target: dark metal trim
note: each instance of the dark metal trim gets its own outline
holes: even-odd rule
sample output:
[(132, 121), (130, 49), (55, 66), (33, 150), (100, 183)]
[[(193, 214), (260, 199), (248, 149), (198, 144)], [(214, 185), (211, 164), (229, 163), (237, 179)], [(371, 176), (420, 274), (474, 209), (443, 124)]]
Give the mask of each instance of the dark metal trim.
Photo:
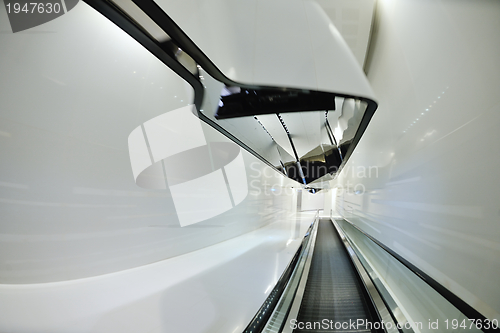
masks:
[(299, 158), (296, 150), (292, 139), (288, 130), (283, 120), (279, 114), (278, 112), (277, 117), (282, 125), (282, 126), (286, 133), (289, 140), (290, 144), (292, 148), (297, 162), (299, 161)]
[(298, 155), (292, 138), (282, 118), (278, 112), (277, 114), (276, 114), (282, 126), (286, 133), (294, 153), (296, 159), (296, 163), (298, 170), (300, 176), (302, 180), (304, 185), (307, 185), (303, 171), (300, 163), (300, 159)]
[[(353, 223), (344, 218), (342, 219), (351, 225), (372, 241), (383, 249), (419, 277), (427, 284), (454, 306), (468, 318), (470, 319), (481, 320), (483, 323), (487, 318), (463, 300), (431, 277), (413, 264), (385, 245), (365, 232)], [(500, 328), (491, 328), (489, 329), (482, 329), (483, 332), (500, 332)], [(340, 220), (339, 218), (334, 220)]]
[(336, 139), (335, 141), (335, 142), (334, 142), (328, 129), (326, 125), (326, 124), (325, 122), (325, 126), (327, 133), (328, 137), (330, 141), (331, 145), (335, 145), (336, 147)]
[(180, 76), (192, 86), (195, 91), (194, 103), (197, 109), (200, 108), (203, 100), (204, 90), (202, 83), (173, 57), (162, 48), (156, 40), (152, 39), (141, 27), (137, 25), (135, 21), (127, 16), (122, 10), (110, 2), (106, 1), (92, 0), (83, 0), (89, 5), (123, 30), (138, 42), (162, 62)]
[[(333, 134), (333, 132), (329, 124), (328, 119), (326, 119), (325, 123), (327, 130), (327, 132), (329, 136), (332, 143), (333, 144), (335, 144), (338, 148), (338, 144), (336, 139)], [(333, 138), (333, 142), (332, 140)]]
[[(339, 145), (335, 137), (330, 125), (327, 116), (326, 119), (327, 133), (329, 129), (330, 134), (331, 132), (331, 137), (333, 138), (334, 142), (337, 147), (341, 161), (342, 162), (343, 162), (343, 158), (341, 150)], [(327, 112), (328, 114), (328, 111)]]
[(293, 91), (289, 89), (284, 90), (276, 88), (272, 89), (256, 89), (240, 88), (238, 92), (233, 92), (232, 94), (221, 96), (222, 105), (219, 106), (215, 114), (215, 118), (219, 120), (243, 117), (256, 116), (264, 114), (289, 113), (316, 111), (324, 109), (335, 109), (335, 94), (331, 92), (323, 92), (312, 90)]
[(212, 127), (249, 152), (264, 163), (278, 172), (281, 173), (279, 170), (266, 159), (232, 134), (211, 119), (202, 112), (198, 112), (198, 117), (210, 126)]

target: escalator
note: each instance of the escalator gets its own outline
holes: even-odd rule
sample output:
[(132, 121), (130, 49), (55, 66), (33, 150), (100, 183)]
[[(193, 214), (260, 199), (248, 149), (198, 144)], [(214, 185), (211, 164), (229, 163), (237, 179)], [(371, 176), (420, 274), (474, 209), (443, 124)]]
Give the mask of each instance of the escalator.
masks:
[(406, 333), (432, 333), (438, 330), (444, 332), (456, 332), (459, 327), (446, 326), (448, 322), (469, 323), (468, 327), (459, 332), (499, 332), (498, 319), (490, 319), (486, 318), (415, 266), (347, 220), (341, 219), (319, 218), (318, 211), (295, 255), (265, 302), (242, 333), (331, 333), (335, 332)]
[(243, 333), (313, 333), (344, 332), (397, 333), (398, 329), (387, 329), (384, 325), (389, 322), (391, 326), (395, 326), (393, 318), (354, 252), (348, 243), (342, 231), (334, 221), (316, 216), (296, 254), (266, 301)]
[(352, 332), (354, 328), (356, 332), (379, 332), (375, 329), (360, 323), (373, 323), (380, 320), (374, 308), (358, 274), (335, 228), (330, 219), (319, 219), (316, 242), (306, 285), (296, 323), (297, 328), (293, 331), (297, 333), (307, 332), (311, 333), (318, 332)]

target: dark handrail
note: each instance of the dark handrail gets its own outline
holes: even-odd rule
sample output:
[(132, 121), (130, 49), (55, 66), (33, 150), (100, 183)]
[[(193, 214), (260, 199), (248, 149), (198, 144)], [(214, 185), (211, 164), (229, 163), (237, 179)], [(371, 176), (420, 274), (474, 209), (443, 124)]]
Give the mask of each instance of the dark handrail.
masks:
[(263, 330), (267, 323), (283, 292), (298, 261), (301, 252), (304, 246), (301, 244), (286, 269), (265, 301), (261, 307), (244, 330), (243, 333), (259, 333)]
[(300, 258), (303, 251), (305, 250), (307, 242), (311, 233), (316, 217), (315, 219), (307, 231), (301, 244), (297, 250), (294, 256), (283, 273), (268, 297), (247, 326), (243, 331), (243, 333), (260, 333), (264, 329), (284, 291)]

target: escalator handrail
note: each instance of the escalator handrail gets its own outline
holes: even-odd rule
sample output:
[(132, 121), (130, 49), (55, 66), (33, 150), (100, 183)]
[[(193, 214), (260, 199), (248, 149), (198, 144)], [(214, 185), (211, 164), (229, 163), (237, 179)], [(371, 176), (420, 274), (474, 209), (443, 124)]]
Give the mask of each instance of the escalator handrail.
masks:
[(297, 250), (268, 297), (247, 326), (243, 331), (243, 333), (258, 333), (262, 332), (271, 316), (283, 293), (302, 254), (306, 247), (306, 243), (310, 236), (312, 228), (319, 217), (319, 210), (318, 210), (313, 221), (307, 230), (301, 244)]
[[(421, 279), (428, 285), (431, 287), (468, 318), (483, 322), (490, 320), (483, 315), (463, 300), (420, 269), (397, 253), (367, 233), (351, 222), (344, 218), (341, 218), (360, 232), (393, 257)], [(482, 329), (483, 332), (500, 332), (500, 328), (491, 328), (489, 329)]]

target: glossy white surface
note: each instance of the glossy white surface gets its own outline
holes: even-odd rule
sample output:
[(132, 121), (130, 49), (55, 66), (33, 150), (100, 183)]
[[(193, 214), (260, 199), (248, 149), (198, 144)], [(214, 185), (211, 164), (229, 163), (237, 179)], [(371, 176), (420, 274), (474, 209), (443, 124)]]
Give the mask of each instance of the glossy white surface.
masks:
[[(373, 58), (368, 69), (368, 77), (379, 100), (379, 108), (351, 158), (336, 183), (350, 189), (349, 193), (337, 193), (337, 208), (346, 218), (417, 266), (490, 319), (500, 317), (500, 289), (498, 285), (500, 274), (500, 214), (498, 202), (500, 195), (500, 158), (498, 154), (500, 138), (500, 65), (500, 40), (497, 33), (500, 29), (500, 1), (401, 1), (379, 0), (378, 5), (378, 32), (373, 41)], [(369, 167), (374, 167), (370, 178)]]
[(376, 0), (315, 0), (323, 9), (342, 36), (353, 53), (362, 68), (364, 65), (366, 54), (368, 50), (374, 12)]
[(315, 212), (288, 214), (282, 219), (263, 228), (209, 247), (167, 260), (120, 272), (89, 278), (62, 282), (25, 285), (0, 285), (0, 332), (40, 332), (63, 333), (83, 332), (108, 333), (226, 332), (230, 333), (243, 331), (271, 291), (276, 282), (297, 249), (307, 229), (314, 218)]
[(218, 67), (226, 76), (235, 81), (244, 83), (335, 92), (365, 97), (374, 99), (372, 91), (355, 57), (333, 24), (323, 10), (316, 2), (307, 0), (252, 0), (241, 2), (226, 0), (209, 1), (205, 0), (157, 0), (158, 4)]
[(142, 27), (155, 39), (160, 42), (164, 42), (170, 40), (170, 37), (148, 16), (131, 0), (113, 0), (112, 2), (125, 12), (132, 18)]
[[(0, 8), (0, 178), (0, 283), (14, 284), (62, 281), (99, 275), (137, 267), (180, 255), (253, 231), (289, 214), (294, 209), (292, 185), (296, 183), (288, 180), (244, 151), (234, 164), (228, 165), (228, 186), (219, 167), (213, 167), (215, 180), (209, 177), (202, 187), (185, 182), (172, 193), (168, 174), (169, 187), (164, 181), (161, 166), (166, 156), (206, 144), (228, 143), (226, 138), (191, 115), (184, 122), (190, 127), (172, 126), (169, 112), (192, 109), (193, 91), (188, 85), (129, 36), (81, 1), (77, 6), (66, 15), (25, 32), (11, 34), (3, 4)], [(162, 177), (153, 187), (139, 187), (134, 180), (141, 168), (153, 162)], [(211, 168), (210, 162), (200, 157), (183, 165), (186, 170), (205, 165)], [(218, 196), (208, 189), (212, 185), (219, 187)], [(269, 193), (273, 184), (284, 191)], [(151, 148), (151, 156), (144, 150), (145, 146)], [(229, 191), (234, 192), (232, 203), (229, 199)], [(130, 134), (133, 144), (129, 147)]]

